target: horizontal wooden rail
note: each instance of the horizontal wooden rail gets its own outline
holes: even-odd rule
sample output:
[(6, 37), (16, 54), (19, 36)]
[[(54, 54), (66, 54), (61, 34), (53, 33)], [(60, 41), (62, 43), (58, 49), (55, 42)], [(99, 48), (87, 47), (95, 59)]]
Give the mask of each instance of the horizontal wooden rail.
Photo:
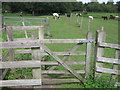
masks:
[(5, 22), (17, 22), (15, 23), (20, 22), (24, 22), (22, 20), (20, 21), (9, 21), (5, 20)]
[(5, 49), (10, 48), (28, 48), (35, 47), (39, 47), (40, 43), (84, 43), (93, 42), (93, 40), (79, 39), (44, 39), (40, 40), (32, 40), (18, 41), (14, 41), (4, 42), (0, 42), (1, 45), (2, 43), (2, 46), (0, 48), (4, 49), (7, 48)]
[[(53, 52), (54, 54), (59, 55), (86, 55), (86, 52), (74, 51), (76, 52), (70, 52), (72, 53), (68, 52)], [(26, 50), (28, 49), (24, 50), (26, 49), (22, 50), (15, 50), (15, 53), (32, 53), (32, 50), (30, 49)], [(43, 53), (42, 55), (49, 55), (47, 53)]]
[(115, 85), (116, 86), (120, 87), (120, 83), (118, 82), (116, 82)]
[[(80, 39), (43, 39), (39, 41), (42, 43), (90, 43), (94, 42), (94, 40)], [(20, 41), (20, 42), (25, 40), (26, 41), (30, 40), (30, 41), (34, 40), (30, 38), (16, 38), (18, 39), (14, 39), (14, 41)]]
[(79, 82), (77, 83), (81, 82), (77, 79), (43, 79), (43, 84), (57, 84), (66, 83), (70, 83)]
[(120, 75), (120, 72), (119, 74), (120, 70), (115, 70), (106, 68), (96, 67), (96, 71), (99, 72), (112, 74)]
[[(44, 70), (43, 69), (42, 74), (71, 74), (67, 71), (62, 71), (50, 70)], [(77, 74), (78, 73), (84, 74), (86, 72), (83, 70), (76, 70)]]
[[(49, 62), (51, 61), (42, 62), (35, 60), (37, 61), (30, 60), (26, 61), (18, 61), (4, 62), (0, 62), (0, 66), (1, 64), (0, 69), (1, 69), (5, 68), (3, 69), (8, 68), (29, 68), (27, 67), (34, 68), (32, 67), (36, 68), (34, 67), (40, 67), (40, 65), (61, 65), (57, 62), (51, 62), (53, 61)], [(67, 61), (65, 62), (69, 65), (81, 64), (85, 64), (85, 62), (75, 61)]]
[(24, 86), (37, 85), (41, 85), (41, 80), (39, 79), (26, 79), (22, 80), (0, 80), (0, 87), (4, 87), (13, 86)]
[(46, 20), (46, 18), (27, 18), (15, 17), (3, 17), (6, 19), (37, 19), (42, 20)]
[(10, 27), (14, 30), (40, 30), (38, 29), (44, 27), (42, 26), (8, 26), (5, 28), (10, 28)]
[(103, 57), (99, 57), (98, 56), (97, 61), (102, 62), (111, 63), (116, 64), (120, 64), (119, 60), (118, 59), (108, 58)]
[(99, 43), (98, 45), (102, 47), (112, 48), (116, 49), (120, 49), (120, 45), (118, 44), (105, 43)]
[(5, 68), (23, 68), (32, 67), (30, 68), (36, 67), (40, 67), (40, 63), (41, 65), (40, 61), (12, 61), (10, 62), (0, 62), (0, 64), (3, 66), (0, 66), (0, 69)]

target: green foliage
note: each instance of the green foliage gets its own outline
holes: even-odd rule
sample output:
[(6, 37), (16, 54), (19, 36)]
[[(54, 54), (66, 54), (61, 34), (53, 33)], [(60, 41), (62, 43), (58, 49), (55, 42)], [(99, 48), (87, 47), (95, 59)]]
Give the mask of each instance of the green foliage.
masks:
[(110, 88), (115, 88), (113, 89), (117, 88), (114, 86), (115, 80), (109, 80), (111, 79), (106, 76), (103, 77), (96, 77), (95, 79), (91, 78), (88, 78), (84, 84), (84, 86), (79, 84), (80, 83), (74, 83), (66, 84), (62, 84), (59, 86), (57, 87), (62, 88), (60, 87), (65, 88), (107, 88), (105, 89)]
[(3, 11), (4, 13), (6, 9), (7, 10), (10, 12), (21, 12), (21, 11), (29, 13), (33, 15), (52, 15), (52, 13), (57, 12), (62, 14), (66, 13), (70, 13), (74, 11), (83, 11), (85, 9), (89, 12), (117, 12), (117, 10), (119, 6), (119, 2), (116, 3), (118, 4), (106, 3), (108, 4), (103, 3), (101, 4), (96, 2), (92, 2), (90, 3), (84, 4), (81, 2), (20, 2), (22, 3), (18, 2), (20, 3), (16, 2), (5, 2), (7, 3), (3, 3)]
[(107, 76), (100, 76), (102, 77), (97, 77), (93, 79), (91, 78), (87, 79), (87, 81), (85, 83), (85, 88), (116, 88), (114, 86), (115, 80), (111, 80), (110, 77), (110, 75), (109, 77)]

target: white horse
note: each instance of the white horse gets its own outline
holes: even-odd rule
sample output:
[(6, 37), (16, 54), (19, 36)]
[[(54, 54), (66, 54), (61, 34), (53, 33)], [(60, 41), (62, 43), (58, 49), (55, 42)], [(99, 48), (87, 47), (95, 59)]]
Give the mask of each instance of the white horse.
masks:
[(90, 17), (88, 18), (93, 20), (93, 16), (88, 16)]
[(60, 19), (60, 17), (58, 13), (53, 13), (53, 17), (56, 21), (56, 18)]
[(120, 17), (119, 16), (115, 16), (115, 19), (119, 19)]

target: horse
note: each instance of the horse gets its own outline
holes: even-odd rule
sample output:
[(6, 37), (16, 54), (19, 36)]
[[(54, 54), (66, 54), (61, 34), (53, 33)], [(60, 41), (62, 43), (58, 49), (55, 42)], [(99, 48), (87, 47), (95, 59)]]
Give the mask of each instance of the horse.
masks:
[(83, 14), (79, 13), (74, 14), (77, 16), (81, 16)]
[(56, 21), (56, 18), (60, 19), (60, 17), (58, 13), (53, 13), (53, 17)]
[(105, 20), (108, 20), (108, 17), (107, 16), (103, 16), (101, 17)]
[(71, 13), (66, 13), (67, 18), (68, 17), (71, 17)]
[(119, 16), (115, 16), (115, 19), (119, 19), (120, 17)]
[(110, 15), (109, 19), (115, 19), (115, 16), (111, 15)]
[(88, 18), (93, 20), (93, 16), (88, 16), (90, 17)]
[(22, 17), (23, 16), (23, 12), (20, 12), (20, 16)]

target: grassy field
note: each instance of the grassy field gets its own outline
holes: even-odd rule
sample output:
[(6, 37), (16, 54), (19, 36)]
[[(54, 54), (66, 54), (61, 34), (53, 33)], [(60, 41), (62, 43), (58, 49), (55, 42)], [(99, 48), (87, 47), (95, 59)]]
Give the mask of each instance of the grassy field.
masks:
[[(95, 17), (93, 21), (91, 21), (90, 30), (92, 33), (93, 31), (93, 36), (94, 40), (96, 36), (96, 31), (101, 29), (102, 25), (104, 28), (105, 33), (106, 31), (106, 42), (111, 43), (117, 44), (118, 42), (118, 20), (108, 20), (106, 21), (101, 18), (101, 16), (106, 15), (108, 16), (112, 14), (113, 15), (118, 15), (115, 13), (88, 13), (88, 15), (86, 15), (83, 17), (82, 28), (81, 30), (77, 22), (77, 17), (74, 16), (70, 18), (66, 17), (63, 15), (60, 16), (61, 19), (59, 20), (55, 20), (51, 17), (53, 16), (36, 16), (26, 15), (23, 17), (28, 17), (32, 18), (35, 17), (39, 18), (42, 17), (44, 18), (49, 17), (50, 30), (52, 35), (53, 36), (48, 38), (51, 39), (79, 39), (86, 38), (86, 36), (88, 29), (88, 20), (89, 20), (87, 16), (90, 15), (97, 17), (96, 19)], [(85, 88), (90, 88), (109, 87), (113, 87), (111, 83), (110, 85), (110, 82), (104, 82), (109, 80), (109, 79), (106, 75), (105, 79), (104, 77), (102, 82), (102, 80), (98, 78), (94, 81), (93, 82), (90, 76), (86, 84)], [(14, 73), (11, 71), (9, 71), (9, 75), (6, 76), (5, 79), (26, 78), (24, 77), (30, 78), (32, 77), (31, 72), (32, 69), (28, 68), (29, 69), (16, 69), (16, 72), (18, 73)], [(76, 45), (77, 44), (47, 44), (48, 47), (53, 51), (69, 51), (72, 47)], [(83, 88), (83, 86), (78, 84), (79, 83), (73, 83), (71, 84), (63, 84), (59, 85), (59, 87), (70, 88)], [(16, 60), (30, 60), (31, 58), (31, 54), (22, 54), (18, 55), (15, 55)], [(111, 49), (105, 49), (105, 56), (108, 57), (114, 57), (115, 50)], [(81, 61), (85, 60), (85, 57), (83, 56), (72, 56), (68, 59), (71, 60), (77, 60)], [(14, 37), (16, 38), (25, 37), (24, 34), (18, 34), (18, 32), (14, 32)], [(18, 14), (6, 14), (3, 16), (10, 17), (18, 17)], [(76, 66), (73, 66), (74, 69), (79, 69), (77, 70), (84, 69), (84, 66), (80, 65)], [(31, 21), (31, 25), (40, 25), (40, 23), (35, 23), (40, 21), (37, 20), (35, 21)], [(84, 44), (83, 46), (82, 46), (77, 50), (79, 51), (85, 51), (86, 48)], [(61, 66), (60, 66), (56, 69), (60, 70), (64, 70), (65, 69)], [(93, 50), (92, 61), (95, 59), (93, 59), (94, 55), (94, 44), (93, 46)], [(7, 23), (6, 24), (14, 25), (17, 23)], [(51, 57), (48, 58), (53, 61), (54, 59)], [(107, 64), (107, 66), (111, 67), (111, 65)], [(4, 34), (3, 35), (3, 39), (5, 39)], [(12, 21), (15, 21), (15, 19), (12, 19)], [(21, 23), (16, 24), (19, 25), (21, 25)], [(25, 25), (30, 25), (26, 23), (25, 23)], [(79, 22), (81, 19), (82, 18), (79, 18)], [(59, 56), (62, 57), (64, 56)], [(9, 18), (8, 20), (10, 20)]]

